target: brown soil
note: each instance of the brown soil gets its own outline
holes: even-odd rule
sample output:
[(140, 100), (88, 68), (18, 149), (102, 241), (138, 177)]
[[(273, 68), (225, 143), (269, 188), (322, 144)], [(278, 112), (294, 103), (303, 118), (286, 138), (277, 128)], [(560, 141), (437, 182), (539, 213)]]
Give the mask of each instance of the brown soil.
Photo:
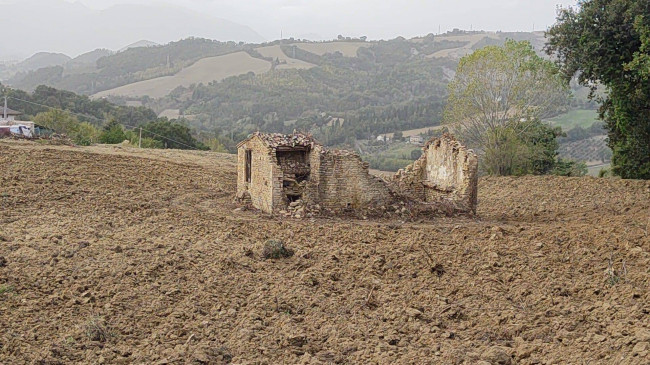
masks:
[[(534, 177), (481, 179), (478, 218), (445, 218), (416, 222), (327, 219), (308, 220), (278, 219), (239, 209), (233, 202), (235, 187), (234, 156), (172, 151), (142, 151), (123, 148), (46, 146), (22, 142), (0, 142), (0, 364), (36, 363), (51, 364), (88, 363), (125, 364), (204, 363), (275, 364), (279, 363), (590, 364), (650, 364), (650, 182), (587, 178)], [(266, 261), (261, 252), (267, 239), (281, 239), (294, 256)]]

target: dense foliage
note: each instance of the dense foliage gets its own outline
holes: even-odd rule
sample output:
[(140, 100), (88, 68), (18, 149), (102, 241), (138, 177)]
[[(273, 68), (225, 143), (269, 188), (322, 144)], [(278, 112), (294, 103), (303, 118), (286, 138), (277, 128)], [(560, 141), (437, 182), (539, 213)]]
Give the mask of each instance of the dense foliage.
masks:
[(583, 0), (578, 8), (560, 9), (557, 23), (548, 31), (549, 43), (546, 51), (556, 56), (568, 80), (576, 74), (581, 84), (595, 88), (599, 84), (605, 85), (608, 91), (606, 95), (601, 97), (600, 117), (605, 121), (609, 139), (608, 143), (613, 151), (612, 168), (614, 172), (624, 178), (637, 178), (650, 179), (650, 2), (638, 0)]
[(533, 120), (513, 125), (499, 126), (487, 132), (487, 143), (481, 160), (481, 168), (484, 173), (501, 176), (533, 174), (537, 175), (546, 174), (552, 174), (579, 176), (586, 174), (586, 168), (582, 168), (582, 165), (572, 161), (564, 161), (558, 158), (558, 151), (559, 147), (558, 138), (564, 135), (560, 127), (552, 127), (537, 120)]
[[(208, 148), (201, 143), (193, 136), (189, 127), (175, 122), (171, 122), (165, 118), (157, 118), (156, 114), (151, 109), (144, 107), (129, 107), (115, 105), (106, 100), (91, 100), (89, 97), (40, 85), (32, 94), (16, 89), (4, 88), (13, 108), (22, 111), (21, 118), (27, 120), (33, 119), (36, 124), (49, 128), (58, 133), (68, 135), (76, 144), (85, 145), (96, 143), (116, 144), (128, 140), (135, 145), (141, 144), (143, 148), (204, 149)], [(139, 135), (124, 128), (135, 128), (139, 131), (140, 126), (143, 131), (142, 140)], [(97, 127), (102, 127), (101, 132)]]
[(41, 126), (46, 127), (60, 134), (64, 134), (71, 138), (74, 143), (86, 146), (96, 142), (99, 134), (97, 130), (92, 124), (85, 122), (81, 122), (75, 117), (64, 111), (54, 109), (49, 111), (40, 113), (35, 116), (34, 121), (37, 124)]
[(104, 126), (102, 131), (99, 137), (99, 142), (106, 144), (118, 144), (122, 142), (127, 139), (123, 126), (116, 120), (112, 119)]
[(142, 126), (142, 137), (158, 141), (166, 148), (179, 149), (198, 149), (205, 150), (209, 149), (208, 147), (198, 141), (192, 136), (190, 128), (178, 123), (174, 123), (163, 118), (158, 121), (150, 122)]
[(47, 111), (51, 108), (63, 109), (76, 115), (82, 121), (88, 122), (96, 126), (101, 126), (106, 118), (113, 118), (121, 124), (129, 126), (156, 120), (157, 116), (151, 109), (144, 107), (136, 107), (118, 106), (104, 99), (93, 100), (86, 96), (76, 94), (72, 92), (39, 85), (33, 93), (6, 87), (5, 92), (9, 98), (12, 108), (23, 112), (22, 117), (28, 120), (39, 113)]
[(445, 111), (445, 120), (468, 145), (480, 151), (487, 149), (490, 135), (496, 133), (496, 129), (513, 131), (524, 130), (517, 125), (528, 120), (541, 119), (556, 114), (565, 105), (569, 95), (568, 88), (564, 86), (558, 74), (558, 70), (553, 63), (538, 56), (529, 42), (525, 41), (520, 42), (509, 40), (502, 46), (488, 46), (476, 51), (460, 60), (455, 77), (449, 84), (449, 96)]

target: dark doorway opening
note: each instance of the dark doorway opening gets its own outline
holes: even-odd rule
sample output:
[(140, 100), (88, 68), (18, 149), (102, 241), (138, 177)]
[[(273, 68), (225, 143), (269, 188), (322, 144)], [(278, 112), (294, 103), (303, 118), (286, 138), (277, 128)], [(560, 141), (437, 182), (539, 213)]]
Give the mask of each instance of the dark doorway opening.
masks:
[(250, 150), (246, 150), (245, 155), (245, 176), (246, 182), (250, 183), (251, 182), (252, 162), (252, 151)]

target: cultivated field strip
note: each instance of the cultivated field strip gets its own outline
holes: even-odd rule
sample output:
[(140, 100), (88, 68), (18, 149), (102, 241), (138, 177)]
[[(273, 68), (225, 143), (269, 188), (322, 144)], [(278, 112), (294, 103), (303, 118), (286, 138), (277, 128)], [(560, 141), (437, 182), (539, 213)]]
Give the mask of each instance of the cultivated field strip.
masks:
[[(485, 178), (479, 183), (479, 215), (474, 218), (433, 218), (419, 221), (328, 219), (300, 220), (272, 218), (252, 211), (235, 210), (235, 156), (203, 152), (157, 151), (101, 147), (77, 148), (0, 141), (0, 363), (113, 363), (469, 363), (590, 363), (647, 364), (650, 335), (650, 234), (650, 182), (607, 179), (547, 177)], [(265, 240), (282, 239), (296, 254), (287, 259), (265, 260), (260, 256)]]

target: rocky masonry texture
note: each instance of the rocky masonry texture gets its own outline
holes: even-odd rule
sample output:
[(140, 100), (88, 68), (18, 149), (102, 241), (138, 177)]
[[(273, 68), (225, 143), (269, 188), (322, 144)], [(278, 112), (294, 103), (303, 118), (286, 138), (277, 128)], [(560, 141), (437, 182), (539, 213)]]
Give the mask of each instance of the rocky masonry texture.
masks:
[(446, 134), (441, 137), (432, 139), (425, 144), (422, 156), (412, 164), (401, 170), (395, 175), (394, 182), (401, 193), (411, 199), (429, 202), (444, 200), (453, 204), (456, 211), (476, 213), (477, 199), (478, 169), (478, 159), (476, 154), (462, 145), (451, 136)]
[(448, 135), (430, 141), (425, 145), (423, 156), (413, 164), (398, 173), (390, 183), (368, 173), (368, 166), (356, 153), (339, 150), (328, 150), (308, 136), (301, 134), (284, 135), (256, 133), (238, 145), (238, 173), (237, 198), (243, 201), (249, 201), (256, 208), (268, 213), (281, 212), (289, 208), (295, 209), (298, 205), (316, 206), (330, 213), (371, 210), (406, 201), (435, 209), (437, 202), (451, 203), (456, 212), (476, 212), (477, 157), (472, 151), (468, 150)]
[(327, 210), (335, 212), (347, 210), (362, 210), (369, 207), (385, 205), (389, 204), (395, 200), (394, 195), (384, 181), (370, 174), (368, 164), (362, 161), (358, 155), (352, 152), (337, 150), (327, 150), (318, 145), (312, 156), (312, 177), (308, 183), (309, 193), (305, 198), (308, 204), (318, 204)]

